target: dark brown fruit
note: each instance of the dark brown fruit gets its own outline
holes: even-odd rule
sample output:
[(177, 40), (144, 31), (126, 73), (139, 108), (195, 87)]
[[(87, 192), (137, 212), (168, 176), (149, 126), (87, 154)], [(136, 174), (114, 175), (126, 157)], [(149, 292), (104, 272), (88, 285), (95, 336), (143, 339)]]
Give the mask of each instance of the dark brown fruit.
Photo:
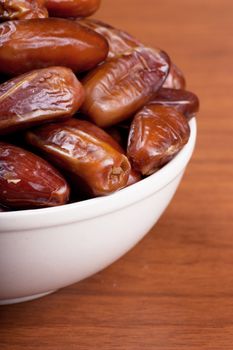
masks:
[(150, 103), (153, 103), (167, 106), (176, 108), (178, 111), (182, 113), (189, 119), (199, 110), (199, 100), (197, 96), (193, 93), (185, 90), (169, 89), (161, 88), (155, 95), (155, 96)]
[(80, 72), (92, 69), (106, 58), (108, 51), (108, 43), (102, 36), (95, 32), (82, 26), (74, 21), (63, 19), (51, 18), (45, 19), (37, 19), (5, 22), (0, 25), (0, 73), (5, 73), (11, 75), (16, 75), (27, 72), (31, 70), (53, 66), (64, 66), (70, 68), (75, 72)]
[(139, 172), (132, 168), (130, 173), (128, 181), (127, 186), (130, 186), (138, 182), (142, 179), (140, 172)]
[(0, 142), (0, 205), (15, 209), (27, 209), (47, 207), (56, 206), (64, 204), (69, 200), (69, 188), (64, 178), (48, 163), (39, 157), (23, 149), (6, 143)]
[(149, 101), (157, 90), (161, 87), (168, 73), (169, 67), (169, 58), (164, 52), (155, 50), (148, 48), (139, 48), (119, 57), (112, 58), (88, 74), (83, 80), (84, 87), (86, 92), (86, 98), (82, 108), (83, 113), (89, 116), (90, 119), (100, 127), (108, 127), (116, 124), (128, 118)]
[(143, 46), (141, 42), (129, 34), (119, 29), (117, 29), (101, 21), (94, 19), (90, 18), (92, 19), (84, 19), (80, 21), (79, 20), (80, 24), (84, 25), (102, 35), (107, 40), (109, 45), (109, 49), (108, 58), (113, 58), (113, 57), (121, 55), (127, 52), (133, 48), (137, 48), (138, 47)]
[(56, 17), (86, 17), (91, 15), (95, 13), (98, 9), (100, 5), (101, 1), (102, 0), (45, 0), (46, 7), (47, 7), (51, 16)]
[(48, 14), (47, 10), (43, 5), (43, 0), (0, 0), (0, 21), (17, 20), (27, 19), (38, 18), (47, 18)]
[(1, 205), (0, 206), (0, 212), (4, 212), (9, 211), (9, 209)]
[(80, 190), (92, 196), (106, 195), (116, 191), (126, 186), (131, 168), (130, 164), (126, 156), (118, 151), (116, 143), (110, 136), (96, 126), (84, 120), (71, 119), (66, 122), (48, 125), (28, 132), (26, 138), (29, 143), (41, 151), (55, 164), (66, 171), (72, 181), (78, 192)]
[(32, 71), (0, 85), (0, 135), (37, 125), (54, 120), (68, 118), (74, 115), (84, 101), (84, 91), (82, 86), (79, 82), (76, 77), (70, 69), (62, 67), (51, 67), (43, 69)]
[(184, 76), (181, 70), (173, 63), (171, 63), (170, 71), (163, 85), (164, 88), (181, 89), (185, 89), (186, 85), (185, 77)]
[(144, 175), (150, 175), (160, 168), (174, 157), (183, 147), (188, 141), (190, 133), (189, 125), (185, 117), (175, 109), (155, 104), (149, 104), (136, 114), (131, 126), (129, 137), (127, 154), (133, 167)]

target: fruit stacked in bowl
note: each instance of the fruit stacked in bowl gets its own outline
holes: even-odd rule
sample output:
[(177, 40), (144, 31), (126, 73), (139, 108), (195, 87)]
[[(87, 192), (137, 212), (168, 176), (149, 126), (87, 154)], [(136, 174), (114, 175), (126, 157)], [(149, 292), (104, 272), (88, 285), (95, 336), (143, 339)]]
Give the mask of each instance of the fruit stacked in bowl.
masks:
[(90, 17), (100, 6), (100, 0), (0, 0), (0, 217), (0, 304), (7, 304), (34, 299), (81, 280), (106, 267), (124, 254), (138, 242), (156, 222), (169, 204), (180, 182), (194, 149), (196, 137), (196, 121), (194, 117), (199, 107), (198, 97), (186, 90), (184, 75), (164, 51), (147, 46), (127, 33)]
[(185, 89), (185, 79), (182, 73), (171, 60), (167, 53), (157, 48), (149, 48), (129, 34), (100, 21), (86, 17), (92, 15), (99, 8), (100, 0), (46, 0), (28, 1), (0, 0), (0, 73), (1, 77), (0, 94), (0, 199), (1, 211), (32, 209), (57, 206), (69, 203), (111, 194), (135, 183), (156, 172), (171, 160), (184, 146), (189, 140), (190, 132), (189, 121), (199, 109), (198, 97)]

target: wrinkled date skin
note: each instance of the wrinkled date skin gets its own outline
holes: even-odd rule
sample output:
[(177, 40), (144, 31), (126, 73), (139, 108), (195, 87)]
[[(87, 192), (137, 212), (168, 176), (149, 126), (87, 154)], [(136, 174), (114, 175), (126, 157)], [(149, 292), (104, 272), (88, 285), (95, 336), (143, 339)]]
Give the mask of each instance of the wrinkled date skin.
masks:
[(18, 147), (6, 143), (0, 142), (0, 204), (9, 208), (16, 209), (29, 209), (56, 206), (65, 204), (69, 198), (69, 188), (64, 178), (48, 163), (39, 157)]
[[(128, 136), (129, 128), (126, 129), (124, 125), (122, 126), (116, 126), (106, 129), (107, 132), (116, 142), (115, 146), (111, 141), (111, 145), (117, 150), (122, 153), (126, 154), (126, 148), (127, 146), (126, 133), (123, 136), (122, 131), (128, 131), (127, 134), (127, 138), (128, 140)], [(131, 165), (131, 169), (126, 187), (127, 187), (140, 181), (142, 177), (141, 176), (140, 172), (139, 172), (132, 168), (132, 166)]]
[(186, 84), (185, 78), (181, 70), (173, 63), (171, 63), (171, 65), (169, 73), (163, 85), (164, 88), (181, 89), (185, 90)]
[(107, 195), (120, 189), (126, 186), (131, 168), (130, 164), (126, 156), (116, 150), (115, 140), (108, 141), (111, 137), (94, 125), (89, 122), (75, 119), (72, 119), (65, 122), (46, 126), (28, 132), (26, 138), (29, 143), (41, 151), (55, 164), (64, 169), (69, 175), (69, 177), (75, 188), (82, 191), (91, 196), (96, 196)]
[(167, 106), (176, 108), (179, 112), (184, 114), (190, 120), (199, 109), (199, 100), (197, 96), (193, 93), (185, 90), (169, 89), (165, 88), (161, 88), (157, 93), (150, 103), (153, 103)]
[(125, 53), (133, 48), (142, 47), (142, 43), (135, 38), (129, 34), (121, 30), (115, 28), (101, 21), (94, 19), (84, 19), (80, 21), (80, 23), (102, 35), (107, 40), (109, 45), (109, 49), (108, 58), (112, 58), (116, 56), (118, 56)]
[(6, 134), (17, 130), (26, 128), (55, 120), (68, 118), (74, 115), (84, 101), (84, 89), (70, 69), (61, 67), (51, 67), (43, 69), (32, 71), (9, 81), (0, 86), (0, 135)]
[(45, 0), (45, 4), (48, 10), (50, 15), (56, 17), (86, 17), (91, 15), (95, 13), (99, 8), (101, 1), (102, 0)]
[(189, 125), (185, 117), (174, 108), (153, 104), (149, 104), (136, 114), (136, 115), (131, 126), (129, 137), (127, 154), (134, 168), (139, 171), (144, 175), (150, 175), (160, 168), (174, 157), (183, 147), (188, 141), (190, 133)]
[(5, 73), (9, 75), (16, 75), (27, 72), (34, 69), (47, 68), (45, 67), (60, 65), (70, 68), (75, 72), (80, 72), (92, 69), (99, 63), (105, 59), (108, 53), (108, 43), (102, 36), (95, 32), (78, 24), (77, 22), (64, 19), (51, 18), (45, 19), (37, 19), (5, 22), (0, 25), (0, 73)]
[[(115, 146), (111, 141), (111, 145), (117, 150), (122, 153), (126, 154), (127, 142), (129, 130), (130, 127), (123, 125), (117, 126), (119, 125), (106, 129), (107, 132), (111, 137), (113, 139), (116, 141)], [(140, 181), (142, 177), (141, 176), (140, 172), (139, 172), (132, 168), (132, 166), (131, 165), (131, 169), (126, 187), (136, 183)]]
[(48, 14), (47, 10), (43, 5), (43, 0), (0, 0), (0, 21), (17, 20), (37, 18), (47, 18)]
[(112, 58), (88, 74), (82, 81), (86, 92), (86, 98), (81, 110), (85, 114), (100, 127), (108, 127), (116, 124), (128, 118), (149, 101), (157, 90), (161, 87), (168, 73), (169, 67), (169, 58), (164, 52), (147, 48), (139, 48), (119, 57)]

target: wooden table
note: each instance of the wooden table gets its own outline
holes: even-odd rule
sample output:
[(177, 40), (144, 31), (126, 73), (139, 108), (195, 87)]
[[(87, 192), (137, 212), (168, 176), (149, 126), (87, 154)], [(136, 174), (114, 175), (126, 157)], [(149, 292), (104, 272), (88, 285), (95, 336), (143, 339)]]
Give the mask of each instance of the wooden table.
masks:
[(62, 290), (41, 300), (1, 308), (0, 341), (0, 350), (27, 350), (32, 349), (55, 350), (89, 349), (158, 350), (222, 350), (233, 349), (233, 228), (232, 224), (233, 172), (233, 135), (232, 64), (233, 58), (232, 25), (233, 0), (115, 0), (104, 1), (98, 17), (120, 27), (124, 28), (148, 44), (163, 47), (186, 73), (189, 88), (198, 94), (201, 100), (201, 112), (198, 117), (199, 123), (199, 135), (196, 151), (179, 190), (171, 205), (159, 222), (140, 244), (119, 261), (104, 271), (85, 281)]

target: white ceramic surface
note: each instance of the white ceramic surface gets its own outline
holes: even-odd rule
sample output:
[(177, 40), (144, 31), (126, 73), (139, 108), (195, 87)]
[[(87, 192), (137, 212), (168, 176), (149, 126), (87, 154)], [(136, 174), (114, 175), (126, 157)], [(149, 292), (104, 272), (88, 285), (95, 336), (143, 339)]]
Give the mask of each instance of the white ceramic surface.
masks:
[(191, 136), (189, 142), (179, 154), (166, 166), (156, 173), (138, 183), (107, 197), (93, 199), (60, 207), (24, 211), (0, 213), (0, 304), (6, 304), (35, 299), (58, 289), (79, 281), (101, 270), (119, 258), (134, 246), (153, 226), (169, 204), (179, 184), (185, 169), (191, 157), (195, 145), (196, 135), (196, 121), (193, 117), (190, 123), (191, 129)]

